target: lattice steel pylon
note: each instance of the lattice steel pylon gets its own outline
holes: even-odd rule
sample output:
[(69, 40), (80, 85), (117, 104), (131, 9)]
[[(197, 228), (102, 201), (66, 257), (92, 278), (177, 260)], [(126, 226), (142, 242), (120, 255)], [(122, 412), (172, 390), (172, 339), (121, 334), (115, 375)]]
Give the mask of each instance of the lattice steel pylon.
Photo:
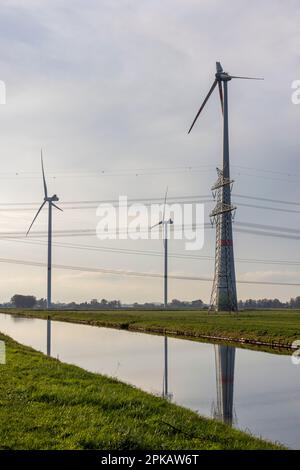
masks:
[(223, 171), (217, 168), (218, 178), (212, 189), (214, 197), (216, 197), (216, 206), (210, 214), (212, 222), (216, 227), (215, 269), (213, 284), (210, 302), (210, 310), (221, 311), (237, 311), (237, 298), (234, 259), (233, 247), (232, 226), (233, 215), (236, 207), (231, 204), (231, 190), (233, 182), (229, 177), (224, 177)]
[(217, 204), (211, 215), (212, 219), (216, 222), (216, 239), (215, 272), (211, 301), (211, 308), (217, 311), (237, 311), (237, 299), (233, 248), (232, 225), (232, 212), (236, 209), (231, 204), (231, 192), (232, 180), (230, 180), (229, 147), (228, 112), (228, 82), (234, 79), (249, 79), (260, 80), (260, 78), (244, 77), (231, 75), (224, 71), (220, 63), (216, 61), (216, 68), (215, 79), (208, 93), (196, 115), (188, 132), (189, 134), (193, 128), (195, 123), (210, 97), (216, 87), (218, 87), (223, 118), (223, 163), (222, 170), (218, 170), (218, 179), (212, 190), (217, 191)]

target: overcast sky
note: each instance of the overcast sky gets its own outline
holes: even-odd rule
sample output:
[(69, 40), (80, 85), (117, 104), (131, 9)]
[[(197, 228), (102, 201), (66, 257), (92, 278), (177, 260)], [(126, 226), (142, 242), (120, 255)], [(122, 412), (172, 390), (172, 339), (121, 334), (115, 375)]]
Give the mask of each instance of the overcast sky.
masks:
[[(161, 273), (163, 257), (117, 252), (92, 251), (86, 247), (163, 251), (162, 241), (99, 241), (93, 233), (79, 237), (79, 230), (95, 230), (98, 221), (95, 208), (68, 209), (66, 202), (117, 199), (121, 194), (136, 199), (162, 197), (168, 184), (170, 197), (208, 195), (216, 177), (215, 167), (222, 162), (222, 122), (217, 93), (213, 95), (192, 133), (187, 136), (187, 131), (214, 78), (216, 60), (220, 60), (225, 70), (236, 75), (263, 76), (265, 81), (232, 81), (229, 85), (230, 134), (232, 173), (234, 179), (233, 200), (237, 206), (234, 233), (237, 279), (250, 281), (300, 283), (299, 266), (242, 261), (243, 259), (299, 261), (298, 248), (300, 240), (287, 238), (292, 234), (300, 237), (300, 206), (243, 199), (238, 195), (300, 202), (299, 126), (300, 105), (291, 104), (292, 82), (300, 78), (300, 6), (298, 0), (255, 0), (251, 2), (244, 0), (102, 0), (42, 1), (0, 0), (0, 78), (7, 86), (7, 103), (0, 106), (1, 197), (0, 202), (1, 232), (15, 232), (19, 240), (0, 239), (0, 301), (8, 300), (15, 293), (33, 294), (39, 297), (46, 297), (46, 268), (27, 265), (3, 263), (4, 259), (44, 263), (46, 259), (46, 238), (36, 234), (47, 229), (47, 210), (41, 214), (28, 240), (19, 237), (26, 231), (44, 195), (40, 171), (40, 148), (43, 147), (49, 192), (58, 194), (64, 213), (54, 212), (54, 230), (74, 230), (76, 237), (56, 237), (52, 262), (70, 266)], [(66, 270), (53, 269), (53, 300), (60, 301), (119, 298), (124, 302), (162, 300), (162, 280)], [(214, 257), (215, 231), (208, 228), (203, 249), (193, 254), (199, 259), (170, 258), (170, 274), (212, 278), (214, 261), (198, 257)], [(300, 294), (300, 287), (238, 284), (238, 298), (278, 297), (283, 300)], [(211, 282), (170, 280), (170, 298), (210, 300)], [(287, 237), (275, 237), (239, 232), (239, 223), (262, 224), (297, 230), (283, 232)], [(170, 241), (170, 253), (185, 253), (182, 241)], [(208, 222), (212, 204), (205, 204), (205, 221)], [(242, 204), (262, 205), (276, 210), (248, 207)], [(81, 249), (67, 246), (76, 243)]]

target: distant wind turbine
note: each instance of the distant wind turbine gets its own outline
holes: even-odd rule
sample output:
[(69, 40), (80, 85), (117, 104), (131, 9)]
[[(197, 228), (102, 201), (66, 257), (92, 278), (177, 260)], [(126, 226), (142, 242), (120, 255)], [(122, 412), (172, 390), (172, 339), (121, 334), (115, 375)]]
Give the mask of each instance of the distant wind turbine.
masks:
[(163, 216), (161, 221), (151, 227), (151, 229), (152, 229), (157, 226), (162, 225), (163, 229), (163, 234), (164, 254), (164, 308), (167, 308), (168, 302), (168, 225), (172, 225), (174, 221), (170, 218), (167, 220), (165, 220), (165, 211), (167, 198), (168, 188), (166, 190), (164, 201), (163, 212)]
[(47, 187), (44, 170), (42, 149), (41, 151), (41, 162), (42, 172), (44, 191), (44, 200), (37, 212), (26, 234), (27, 237), (34, 223), (45, 204), (48, 202), (48, 251), (47, 274), (47, 308), (50, 309), (51, 307), (51, 293), (52, 281), (51, 277), (52, 255), (52, 206), (61, 211), (63, 210), (57, 206), (54, 202), (60, 201), (56, 194), (52, 196), (48, 196), (48, 192)]

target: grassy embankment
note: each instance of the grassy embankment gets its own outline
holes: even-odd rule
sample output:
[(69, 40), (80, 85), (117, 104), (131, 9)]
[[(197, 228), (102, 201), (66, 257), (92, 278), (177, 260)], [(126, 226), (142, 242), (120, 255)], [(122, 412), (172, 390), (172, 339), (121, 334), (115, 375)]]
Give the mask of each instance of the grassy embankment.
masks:
[(276, 449), (281, 447), (253, 437), (218, 422), (200, 417), (196, 413), (172, 404), (161, 398), (153, 396), (111, 378), (88, 372), (75, 366), (67, 365), (17, 343), (11, 339), (0, 334), (0, 339), (5, 340), (7, 348), (7, 363), (0, 366), (0, 449), (92, 449), (129, 450), (144, 449), (149, 450), (174, 449)]
[[(214, 314), (203, 311), (147, 311), (124, 310), (120, 311), (50, 311), (52, 320), (58, 320), (85, 323), (97, 326), (104, 326), (131, 330), (183, 336), (194, 338), (213, 339), (244, 342), (250, 344), (260, 344), (268, 346), (278, 346), (287, 347), (291, 345), (293, 341), (300, 338), (300, 310), (275, 310), (245, 311), (233, 314), (223, 313)], [(20, 309), (2, 309), (3, 312), (33, 317), (46, 318), (49, 312), (45, 311)]]

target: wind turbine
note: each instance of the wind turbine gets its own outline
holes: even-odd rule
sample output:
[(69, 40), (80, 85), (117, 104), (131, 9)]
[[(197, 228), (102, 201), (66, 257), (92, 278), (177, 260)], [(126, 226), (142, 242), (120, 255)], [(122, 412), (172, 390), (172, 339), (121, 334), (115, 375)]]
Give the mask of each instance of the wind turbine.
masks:
[(34, 223), (45, 204), (48, 203), (48, 248), (47, 271), (47, 309), (51, 309), (51, 293), (52, 281), (51, 277), (52, 257), (52, 206), (61, 211), (63, 210), (57, 206), (54, 202), (60, 201), (56, 194), (52, 196), (48, 196), (48, 192), (47, 187), (44, 170), (42, 149), (41, 151), (41, 160), (42, 174), (44, 190), (44, 200), (37, 212), (26, 234), (27, 237)]
[(172, 225), (174, 221), (170, 218), (167, 220), (165, 220), (165, 211), (167, 198), (168, 188), (166, 190), (164, 201), (163, 212), (163, 216), (161, 221), (151, 227), (151, 231), (154, 227), (162, 225), (163, 231), (164, 256), (164, 308), (167, 308), (168, 300), (168, 225)]
[(220, 62), (216, 62), (216, 68), (215, 79), (208, 93), (194, 119), (188, 133), (192, 130), (199, 116), (217, 85), (218, 86), (222, 112), (223, 116), (223, 166), (222, 170), (218, 170), (218, 179), (212, 190), (218, 193), (217, 205), (210, 215), (216, 222), (217, 234), (216, 239), (215, 272), (211, 301), (211, 308), (212, 306), (218, 311), (220, 310), (237, 311), (237, 298), (233, 249), (232, 228), (232, 212), (235, 208), (231, 203), (231, 189), (233, 181), (230, 178), (229, 153), (228, 109), (228, 82), (233, 79), (264, 80), (261, 78), (247, 77), (230, 75), (222, 69)]

